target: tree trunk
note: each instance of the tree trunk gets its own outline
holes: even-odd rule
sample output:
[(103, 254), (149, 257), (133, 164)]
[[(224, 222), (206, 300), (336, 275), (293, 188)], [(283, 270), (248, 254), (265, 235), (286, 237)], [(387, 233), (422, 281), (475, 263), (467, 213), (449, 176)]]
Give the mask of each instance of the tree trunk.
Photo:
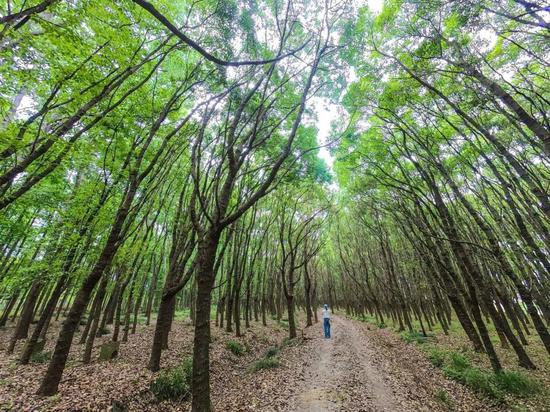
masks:
[(11, 296), (8, 302), (5, 307), (1, 318), (0, 319), (0, 327), (4, 327), (5, 326), (8, 319), (11, 311), (17, 302), (17, 300), (19, 296), (19, 291), (15, 291)]
[(20, 358), (19, 362), (22, 364), (28, 364), (31, 356), (40, 337), (43, 335), (42, 330), (47, 329), (47, 325), (55, 310), (56, 305), (62, 293), (66, 283), (66, 277), (62, 276), (58, 281), (52, 293), (48, 302), (41, 315), (29, 340), (27, 341)]
[(290, 295), (286, 296), (286, 297), (288, 316), (289, 334), (289, 338), (291, 339), (296, 338), (297, 335), (295, 319), (295, 311), (294, 296)]
[(10, 341), (7, 351), (9, 353), (13, 353), (16, 344), (19, 339), (23, 339), (27, 337), (30, 324), (31, 324), (37, 300), (43, 286), (40, 280), (34, 280), (25, 300), (22, 313), (18, 321), (13, 335)]
[(99, 258), (88, 276), (85, 280), (77, 293), (67, 317), (62, 326), (52, 357), (37, 393), (44, 396), (50, 396), (57, 393), (60, 380), (64, 370), (74, 335), (94, 288), (110, 265), (115, 254), (120, 246), (119, 237), (122, 230), (122, 226), (128, 213), (130, 204), (126, 200), (125, 203), (119, 210), (110, 234)]
[(101, 314), (101, 309), (107, 283), (107, 277), (104, 277), (98, 289), (97, 295), (98, 303), (95, 313), (91, 315), (92, 317), (92, 321), (90, 330), (88, 334), (87, 340), (82, 362), (86, 364), (90, 362), (93, 348), (93, 344), (95, 340), (96, 334), (98, 327)]
[(199, 243), (196, 269), (197, 281), (197, 292), (196, 307), (195, 330), (193, 352), (192, 397), (192, 412), (211, 412), (209, 368), (210, 322), (211, 291), (215, 281), (214, 266), (216, 257), (216, 253), (219, 242), (220, 234), (216, 229), (211, 229)]
[(170, 326), (173, 303), (175, 296), (163, 293), (160, 303), (158, 312), (153, 341), (148, 367), (152, 371), (158, 371), (160, 368), (160, 363), (161, 355), (164, 343), (167, 340), (164, 335), (168, 335), (168, 331)]

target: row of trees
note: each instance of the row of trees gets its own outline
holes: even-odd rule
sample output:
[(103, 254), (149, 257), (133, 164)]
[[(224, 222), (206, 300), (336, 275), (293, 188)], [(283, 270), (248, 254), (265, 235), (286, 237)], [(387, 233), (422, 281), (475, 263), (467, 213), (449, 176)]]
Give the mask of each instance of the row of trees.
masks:
[[(328, 210), (319, 188), (328, 178), (326, 167), (317, 156), (316, 128), (302, 125), (309, 99), (321, 89), (330, 75), (320, 68), (333, 59), (340, 46), (333, 37), (346, 4), (327, 2), (321, 9), (313, 2), (159, 2), (133, 1), (111, 2), (10, 2), (2, 12), (2, 114), (0, 160), (1, 257), (0, 291), (3, 301), (1, 324), (17, 321), (8, 351), (15, 351), (18, 340), (26, 338), (19, 362), (28, 363), (33, 353), (41, 349), (51, 324), (63, 317), (50, 362), (37, 392), (43, 396), (56, 393), (72, 347), (78, 342), (84, 345), (82, 362), (90, 362), (95, 338), (109, 331), (105, 327), (112, 324), (112, 342), (124, 342), (136, 331), (139, 314), (144, 313), (148, 325), (157, 314), (148, 368), (159, 370), (162, 350), (166, 348), (175, 310), (183, 305), (191, 308), (195, 328), (193, 354), (192, 402), (194, 411), (210, 411), (209, 360), (211, 306), (218, 306), (218, 323), (241, 334), (241, 317), (248, 326), (253, 314), (265, 321), (268, 310), (281, 316), (281, 302), (286, 302), (291, 336), (297, 336), (293, 313), (295, 286), (322, 244), (320, 226)], [(309, 308), (313, 294), (313, 275), (306, 274)], [(310, 208), (301, 204), (307, 197)]]
[[(424, 332), (438, 321), (446, 332), (453, 312), (476, 351), (485, 352), (497, 373), (503, 367), (488, 333), (487, 322), (493, 323), (503, 347), (512, 347), (521, 366), (531, 369), (536, 367), (525, 350), (526, 335), (535, 334), (550, 355), (550, 324), (549, 207), (548, 200), (550, 123), (548, 117), (548, 24), (541, 4), (509, 1), (505, 6), (491, 2), (456, 1), (417, 3), (388, 2), (383, 11), (375, 20), (366, 15), (358, 30), (371, 59), (355, 56), (361, 63), (360, 78), (349, 88), (346, 104), (353, 121), (338, 152), (340, 181), (347, 191), (345, 198), (349, 203), (337, 232), (333, 235), (332, 263), (343, 273), (340, 300), (351, 310), (374, 313), (382, 324), (390, 316), (400, 329), (411, 328), (416, 319)], [(385, 73), (381, 82), (372, 81), (379, 72)]]
[[(0, 292), (2, 300), (0, 326), (16, 321), (8, 351), (21, 350), (19, 361), (27, 364), (58, 320), (62, 320), (51, 360), (37, 393), (44, 395), (56, 393), (72, 347), (81, 342), (83, 363), (90, 362), (96, 336), (109, 332), (116, 349), (136, 331), (140, 315), (156, 326), (147, 367), (158, 371), (177, 308), (190, 308), (194, 325), (192, 410), (210, 411), (209, 358), (211, 312), (215, 310), (217, 325), (240, 335), (251, 322), (288, 316), (290, 338), (297, 336), (296, 309), (302, 307), (311, 325), (319, 300), (360, 313), (372, 312), (382, 324), (390, 316), (399, 327), (412, 329), (416, 319), (424, 330), (437, 322), (446, 330), (455, 315), (475, 349), (486, 353), (495, 371), (502, 369), (486, 324), (493, 323), (502, 345), (513, 348), (522, 367), (536, 368), (525, 349), (527, 334), (535, 334), (550, 354), (549, 163), (548, 26), (543, 5), (522, 1), (386, 1), (379, 15), (345, 2), (279, 1), (170, 2), (164, 1), (64, 2), (46, 1), (10, 1), (2, 8), (0, 122)], [(343, 84), (353, 79), (342, 102), (348, 113), (338, 146), (333, 151), (340, 189), (338, 214), (328, 194), (329, 173), (317, 154), (316, 128), (312, 126), (311, 100), (315, 93), (337, 98)]]

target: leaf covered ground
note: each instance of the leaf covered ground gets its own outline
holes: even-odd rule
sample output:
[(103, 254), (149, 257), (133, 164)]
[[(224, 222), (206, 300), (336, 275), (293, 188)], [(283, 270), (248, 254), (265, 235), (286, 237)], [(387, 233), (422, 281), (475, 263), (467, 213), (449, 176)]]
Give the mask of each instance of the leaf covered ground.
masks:
[[(291, 341), (286, 340), (285, 324), (270, 320), (268, 328), (254, 322), (241, 339), (214, 326), (211, 359), (212, 396), (215, 409), (221, 411), (434, 411), (456, 410), (460, 411), (497, 410), (460, 384), (446, 378), (439, 369), (431, 365), (422, 351), (414, 345), (407, 344), (393, 331), (374, 328), (362, 322), (336, 317), (333, 323), (333, 340), (322, 339), (320, 323), (301, 331), (298, 338)], [(37, 397), (34, 393), (47, 364), (17, 365), (16, 355), (0, 357), (0, 409), (17, 411), (36, 410), (64, 411), (69, 410), (103, 411), (118, 408), (134, 411), (188, 411), (189, 400), (159, 402), (149, 390), (150, 384), (158, 375), (145, 369), (154, 327), (142, 325), (121, 348), (120, 357), (110, 362), (95, 361), (89, 365), (80, 364), (79, 359), (83, 349), (81, 345), (74, 344), (68, 369), (64, 375), (59, 394), (49, 398)], [(169, 347), (163, 354), (162, 365), (165, 370), (178, 364), (191, 353), (192, 327), (188, 322), (177, 320), (172, 330)], [(228, 347), (228, 341), (238, 342), (245, 352), (237, 356)], [(0, 332), (0, 344), (5, 345), (13, 328), (8, 327)], [(98, 339), (96, 346), (110, 338), (105, 336)], [(446, 393), (449, 399), (443, 403), (441, 399), (441, 393)], [(54, 341), (50, 338), (46, 351), (51, 350)]]

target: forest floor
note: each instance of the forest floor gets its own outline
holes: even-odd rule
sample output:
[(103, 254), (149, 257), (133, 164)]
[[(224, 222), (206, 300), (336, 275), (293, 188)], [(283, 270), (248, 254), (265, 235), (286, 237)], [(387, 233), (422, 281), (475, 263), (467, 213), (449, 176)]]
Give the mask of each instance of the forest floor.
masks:
[[(211, 359), (212, 398), (216, 411), (444, 411), (492, 411), (501, 410), (479, 398), (464, 386), (445, 377), (442, 371), (431, 364), (417, 345), (405, 343), (398, 334), (388, 329), (379, 329), (367, 323), (336, 316), (333, 320), (332, 339), (323, 339), (321, 322), (298, 332), (300, 337), (291, 341), (286, 340), (286, 323), (269, 320), (267, 328), (254, 321), (243, 337), (239, 338), (214, 326)], [(16, 355), (0, 355), (0, 410), (26, 411), (75, 410), (109, 410), (116, 404), (121, 410), (140, 411), (186, 411), (190, 408), (188, 400), (177, 402), (158, 402), (149, 390), (150, 384), (158, 374), (151, 373), (146, 368), (154, 326), (139, 325), (137, 334), (130, 336), (129, 342), (122, 344), (119, 358), (110, 362), (93, 362), (87, 366), (79, 363), (83, 347), (74, 344), (58, 395), (44, 399), (33, 394), (48, 363), (38, 363), (24, 366), (16, 364)], [(166, 369), (178, 364), (191, 353), (192, 327), (188, 322), (176, 320), (170, 338), (169, 349), (163, 352), (162, 367)], [(273, 358), (278, 366), (255, 371), (254, 366), (265, 356), (266, 350), (276, 348), (278, 352)], [(228, 341), (238, 341), (247, 351), (241, 356), (234, 355), (227, 347)], [(0, 331), (0, 347), (5, 347), (12, 330), (12, 326)], [(437, 395), (444, 391), (450, 399), (444, 403)], [(45, 351), (53, 349), (54, 330)], [(110, 338), (105, 336), (98, 339), (96, 346)]]
[(252, 395), (247, 399), (242, 399), (237, 410), (316, 412), (335, 411), (449, 411), (449, 407), (437, 398), (437, 390), (445, 390), (452, 398), (454, 411), (493, 411), (500, 410), (479, 399), (465, 387), (446, 378), (440, 370), (432, 366), (424, 354), (413, 345), (408, 345), (396, 334), (389, 330), (374, 328), (365, 323), (335, 315), (332, 324), (332, 339), (323, 339), (321, 321), (304, 331), (303, 344), (290, 346), (281, 353), (281, 367), (261, 372), (265, 376), (258, 380), (263, 383), (260, 391), (255, 391), (259, 384), (251, 382), (241, 391)]

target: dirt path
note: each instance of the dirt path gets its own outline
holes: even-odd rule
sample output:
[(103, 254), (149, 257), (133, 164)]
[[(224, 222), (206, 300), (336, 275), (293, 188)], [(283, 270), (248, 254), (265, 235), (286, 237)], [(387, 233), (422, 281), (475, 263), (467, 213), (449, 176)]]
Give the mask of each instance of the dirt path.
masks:
[[(313, 348), (317, 353), (314, 359), (306, 370), (305, 379), (309, 387), (296, 397), (296, 403), (293, 410), (298, 412), (312, 412), (339, 411), (347, 404), (354, 403), (357, 408), (359, 400), (362, 410), (393, 411), (399, 410), (395, 395), (388, 384), (388, 379), (377, 364), (368, 340), (364, 340), (362, 332), (358, 330), (352, 321), (339, 317), (333, 317), (332, 324), (332, 339), (324, 339), (320, 335), (313, 338), (314, 342)], [(353, 395), (353, 389), (359, 389), (362, 393)]]
[[(376, 328), (365, 323), (348, 319), (342, 316), (332, 316), (332, 339), (323, 339), (321, 322), (304, 331), (305, 342), (300, 346), (299, 353), (295, 353), (287, 369), (278, 371), (272, 377), (278, 376), (279, 386), (268, 393), (275, 398), (284, 399), (276, 406), (273, 402), (258, 410), (273, 411), (316, 412), (350, 411), (357, 412), (403, 412), (422, 411), (433, 412), (454, 410), (465, 412), (498, 410), (479, 399), (463, 386), (446, 378), (440, 370), (432, 366), (423, 353), (414, 345), (407, 344), (396, 334), (390, 330)], [(443, 391), (448, 394), (449, 403), (445, 404), (435, 395)]]

